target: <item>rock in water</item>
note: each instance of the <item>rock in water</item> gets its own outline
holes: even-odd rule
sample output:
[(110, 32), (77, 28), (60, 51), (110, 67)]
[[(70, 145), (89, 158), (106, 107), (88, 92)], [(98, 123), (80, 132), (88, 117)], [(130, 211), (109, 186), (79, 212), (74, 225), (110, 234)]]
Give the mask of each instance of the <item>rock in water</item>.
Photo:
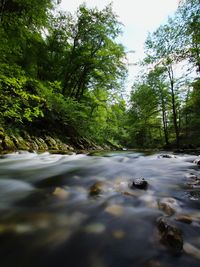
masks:
[(198, 164), (196, 165), (200, 165), (200, 158), (196, 158), (198, 159), (195, 159), (193, 163)]
[(176, 158), (176, 156), (169, 154), (162, 154), (157, 157), (159, 158)]
[(89, 195), (92, 196), (98, 196), (102, 191), (102, 189), (103, 183), (99, 182), (97, 182), (90, 187)]
[(181, 253), (183, 249), (183, 238), (181, 230), (172, 225), (164, 218), (160, 218), (158, 221), (158, 222), (157, 226), (160, 233), (161, 237), (160, 241), (174, 254), (176, 254), (176, 255)]
[(148, 182), (143, 178), (136, 178), (132, 183), (130, 187), (131, 187), (131, 189), (137, 188), (140, 189), (146, 190), (148, 186)]

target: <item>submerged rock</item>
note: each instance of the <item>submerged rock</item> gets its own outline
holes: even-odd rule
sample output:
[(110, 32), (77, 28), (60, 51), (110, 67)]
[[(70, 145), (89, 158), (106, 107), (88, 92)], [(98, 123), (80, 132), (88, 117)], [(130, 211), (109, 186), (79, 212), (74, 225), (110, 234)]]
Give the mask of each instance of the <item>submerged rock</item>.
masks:
[(92, 196), (97, 196), (102, 192), (102, 188), (103, 184), (102, 182), (97, 182), (90, 187), (89, 195)]
[(134, 188), (146, 190), (148, 186), (148, 182), (143, 178), (135, 178), (130, 187), (132, 189), (136, 189)]
[(198, 188), (200, 188), (200, 178), (195, 175), (191, 173), (191, 175), (190, 173), (188, 177), (189, 181), (187, 182), (187, 186), (188, 186), (193, 189)]
[(176, 220), (187, 224), (191, 224), (192, 222), (193, 221), (191, 216), (187, 215), (180, 215), (182, 214), (176, 216)]
[(191, 256), (197, 259), (198, 260), (200, 260), (200, 249), (196, 247), (189, 243), (185, 243), (183, 247), (184, 251)]
[(158, 220), (157, 225), (159, 232), (161, 236), (160, 240), (162, 244), (163, 244), (174, 254), (178, 254), (182, 252), (183, 248), (183, 238), (182, 231), (170, 223), (164, 218), (163, 217)]
[(180, 206), (178, 204), (177, 200), (173, 198), (167, 197), (169, 198), (164, 198), (159, 201), (158, 204), (159, 209), (163, 211), (169, 216), (173, 215), (176, 212), (180, 210)]

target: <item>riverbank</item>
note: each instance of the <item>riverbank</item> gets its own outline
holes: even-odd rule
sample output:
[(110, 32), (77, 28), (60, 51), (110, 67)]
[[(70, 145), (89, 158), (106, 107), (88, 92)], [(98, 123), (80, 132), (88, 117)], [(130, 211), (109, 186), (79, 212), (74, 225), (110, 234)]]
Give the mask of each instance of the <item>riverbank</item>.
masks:
[(117, 147), (111, 144), (99, 145), (88, 139), (83, 137), (79, 137), (73, 136), (73, 137), (62, 135), (64, 136), (60, 136), (55, 134), (50, 135), (49, 133), (42, 133), (44, 134), (36, 133), (31, 134), (25, 131), (19, 133), (15, 132), (7, 132), (0, 126), (0, 154), (5, 154), (13, 152), (22, 151), (26, 151), (33, 152), (31, 151), (42, 152), (47, 151), (53, 154), (57, 153), (60, 154), (70, 154), (74, 152), (79, 153), (82, 151), (84, 152), (89, 151), (98, 151), (116, 149), (121, 147)]

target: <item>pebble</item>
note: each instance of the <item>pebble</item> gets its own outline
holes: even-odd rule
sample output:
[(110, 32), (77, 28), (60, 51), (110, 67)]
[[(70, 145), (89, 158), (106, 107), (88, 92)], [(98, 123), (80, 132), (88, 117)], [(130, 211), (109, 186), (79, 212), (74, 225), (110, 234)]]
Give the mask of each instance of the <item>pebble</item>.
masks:
[(119, 205), (115, 204), (109, 206), (105, 209), (105, 213), (106, 212), (112, 215), (117, 216), (121, 216), (123, 213), (123, 207)]
[(187, 242), (187, 243), (184, 244), (183, 248), (186, 253), (199, 260), (200, 260), (200, 249), (195, 247), (196, 246), (194, 246)]

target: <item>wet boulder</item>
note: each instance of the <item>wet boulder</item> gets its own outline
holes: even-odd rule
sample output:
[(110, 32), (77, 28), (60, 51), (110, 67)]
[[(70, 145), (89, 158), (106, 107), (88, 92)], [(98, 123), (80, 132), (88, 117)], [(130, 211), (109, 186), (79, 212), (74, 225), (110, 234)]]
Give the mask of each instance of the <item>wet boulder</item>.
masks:
[(176, 199), (168, 197), (167, 197), (165, 198), (164, 198), (158, 201), (158, 208), (166, 213), (166, 215), (171, 216), (177, 212), (178, 211), (180, 211), (180, 207)]
[(190, 224), (191, 224), (193, 220), (191, 216), (182, 214), (178, 215), (177, 215), (175, 219), (177, 219), (175, 220), (183, 223)]
[(167, 219), (162, 217), (158, 219), (157, 224), (158, 229), (160, 234), (160, 242), (167, 247), (170, 251), (172, 253), (176, 255), (181, 253), (183, 249), (183, 238), (182, 231), (175, 226), (170, 223)]
[(145, 190), (148, 188), (148, 182), (143, 178), (138, 178), (134, 179), (130, 186), (131, 189), (136, 189), (134, 188)]
[(191, 173), (188, 177), (187, 186), (188, 186), (193, 189), (196, 188), (200, 188), (200, 178), (197, 176)]
[(198, 159), (195, 159), (193, 163), (198, 164), (196, 165), (200, 165), (200, 158), (196, 158)]

